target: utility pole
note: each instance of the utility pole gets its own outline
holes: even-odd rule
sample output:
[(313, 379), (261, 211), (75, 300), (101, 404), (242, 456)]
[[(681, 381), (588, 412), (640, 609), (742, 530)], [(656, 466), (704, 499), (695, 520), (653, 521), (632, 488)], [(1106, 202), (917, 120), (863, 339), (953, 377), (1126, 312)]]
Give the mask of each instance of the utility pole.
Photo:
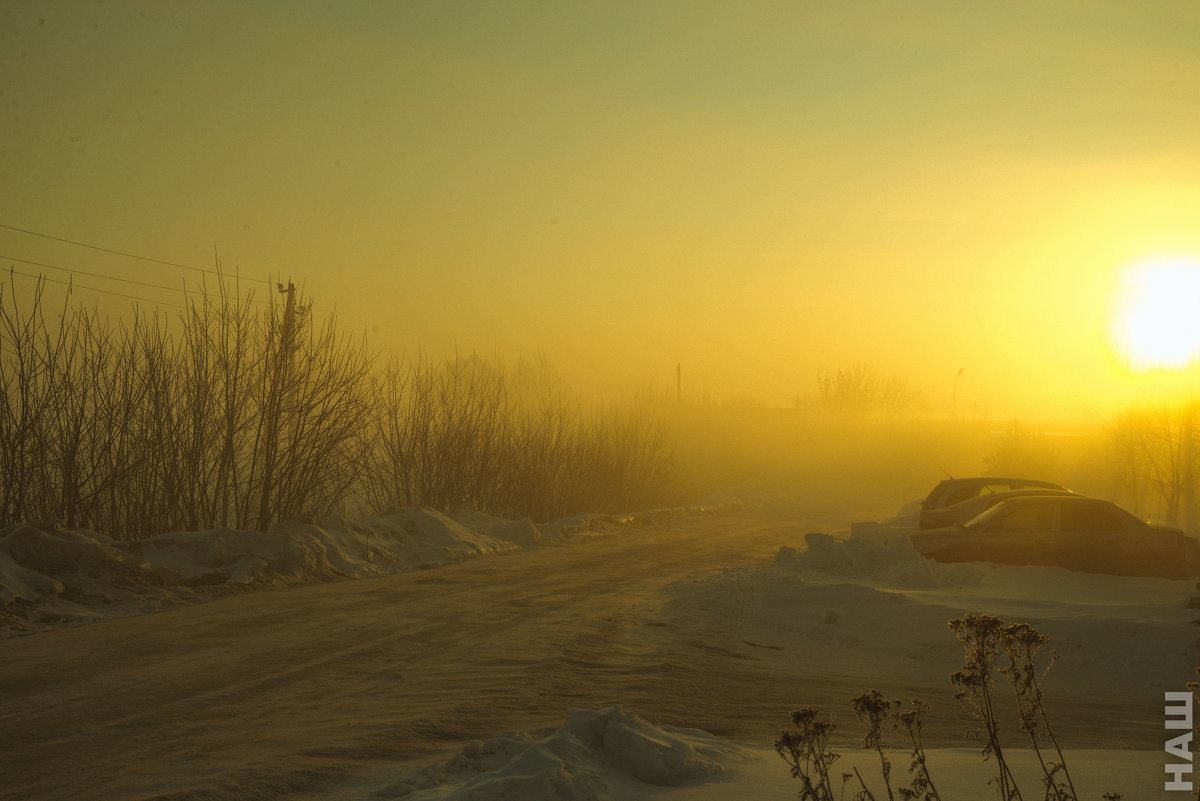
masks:
[(281, 341), (281, 354), (286, 350), (290, 350), (292, 328), (294, 313), (294, 305), (295, 287), (289, 278), (286, 288), (281, 282), (277, 284), (278, 291), (282, 294), (286, 295), (286, 299), (283, 322), (283, 331)]
[(259, 530), (266, 532), (270, 524), (272, 487), (275, 472), (280, 421), (282, 413), (283, 399), (293, 347), (294, 307), (295, 287), (290, 278), (286, 286), (281, 283), (277, 284), (278, 292), (287, 296), (281, 326), (273, 380), (269, 389), (264, 460), (259, 507)]
[(961, 367), (958, 371), (953, 382), (952, 401), (952, 420), (957, 420), (957, 387), (959, 379), (960, 379), (965, 371), (965, 367)]
[(1181, 435), (1182, 482), (1183, 490), (1180, 506), (1183, 523), (1178, 523), (1171, 521), (1173, 525), (1187, 526), (1190, 530), (1194, 524), (1195, 508), (1195, 475), (1194, 452), (1195, 420), (1197, 408), (1194, 403), (1185, 403), (1182, 408)]

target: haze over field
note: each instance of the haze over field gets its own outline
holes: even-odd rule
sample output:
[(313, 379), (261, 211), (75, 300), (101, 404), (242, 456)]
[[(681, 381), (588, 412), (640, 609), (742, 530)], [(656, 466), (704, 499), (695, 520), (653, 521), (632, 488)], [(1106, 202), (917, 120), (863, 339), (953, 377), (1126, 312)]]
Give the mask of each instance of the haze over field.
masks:
[[(211, 268), (215, 244), (228, 270), (302, 283), (317, 303), (395, 352), (475, 352), (507, 358), (544, 353), (579, 390), (619, 397), (646, 391), (674, 396), (677, 364), (690, 400), (788, 405), (811, 390), (818, 372), (860, 363), (907, 378), (930, 413), (999, 418), (1075, 416), (1181, 387), (1178, 369), (1147, 377), (1124, 369), (1138, 354), (1114, 354), (1109, 331), (1129, 295), (1121, 271), (1138, 260), (1200, 254), (1200, 50), (1200, 9), (1190, 2), (1054, 4), (862, 3), (844, 5), (694, 2), (575, 4), (406, 3), (345, 6), (303, 2), (173, 4), (65, 2), (6, 3), (0, 11), (0, 185), (0, 223), (171, 262)], [(69, 273), (30, 262), (165, 285), (165, 290), (75, 275), (76, 284), (178, 304), (183, 281), (196, 288), (199, 274), (0, 229), (0, 257), (19, 271), (65, 280)], [(126, 299), (79, 290), (75, 297), (122, 309)]]
[[(1195, 0), (816, 2), (437, 0), (427, 2), (32, 0), (0, 4), (0, 279), (0, 799), (127, 800), (692, 801), (793, 796), (799, 788), (770, 747), (792, 709), (813, 704), (852, 724), (847, 698), (870, 689), (931, 703), (925, 734), (945, 798), (979, 799), (999, 758), (984, 762), (949, 676), (976, 663), (946, 621), (983, 613), (1036, 625), (1063, 654), (1044, 686), (1083, 799), (1114, 791), (1131, 801), (1164, 796), (1164, 692), (1186, 692), (1200, 658), (1191, 558), (1200, 517), (1200, 10)], [(935, 562), (919, 552), (919, 502), (943, 476), (1027, 475), (1063, 485), (1018, 533), (1042, 539), (1004, 564)], [(1005, 694), (1005, 744), (1031, 795), (1042, 782)], [(1117, 519), (1103, 547), (1060, 545), (1072, 518), (1089, 534)], [(835, 743), (855, 765), (861, 731), (840, 723)], [(942, 556), (979, 557), (941, 529)], [(1020, 523), (1022, 497), (992, 511)]]

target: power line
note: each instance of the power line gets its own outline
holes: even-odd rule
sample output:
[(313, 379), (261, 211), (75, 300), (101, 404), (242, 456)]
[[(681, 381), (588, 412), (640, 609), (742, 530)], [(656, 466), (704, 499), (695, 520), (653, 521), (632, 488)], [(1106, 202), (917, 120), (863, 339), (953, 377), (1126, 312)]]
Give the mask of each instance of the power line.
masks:
[(229, 276), (221, 272), (165, 260), (158, 259), (103, 247), (1, 223), (0, 228), (107, 253), (172, 267), (219, 276), (225, 278), (233, 277), (237, 280), (262, 281), (270, 285), (270, 281), (263, 279), (242, 279), (238, 276)]
[(71, 281), (66, 281), (55, 279), (42, 275), (36, 275), (9, 268), (10, 275), (17, 275), (67, 286), (71, 288), (96, 292), (137, 300), (152, 304), (169, 306), (186, 311), (186, 307), (180, 304), (163, 301), (158, 301), (138, 296), (92, 287), (84, 286)]
[[(86, 271), (75, 268), (68, 267), (9, 256), (0, 255), (0, 260), (14, 261), (29, 265), (59, 270), (73, 274), (77, 273), (106, 280), (110, 280), (173, 292), (187, 292), (186, 288), (174, 287), (131, 279), (122, 278), (105, 274)], [(266, 301), (249, 298), (245, 299), (250, 302), (267, 305)]]
[(5, 260), (19, 262), (24, 264), (86, 275), (93, 277), (133, 284), (170, 291), (186, 291), (178, 287), (170, 287), (163, 285), (112, 276), (71, 268), (4, 255), (0, 255), (0, 260)]

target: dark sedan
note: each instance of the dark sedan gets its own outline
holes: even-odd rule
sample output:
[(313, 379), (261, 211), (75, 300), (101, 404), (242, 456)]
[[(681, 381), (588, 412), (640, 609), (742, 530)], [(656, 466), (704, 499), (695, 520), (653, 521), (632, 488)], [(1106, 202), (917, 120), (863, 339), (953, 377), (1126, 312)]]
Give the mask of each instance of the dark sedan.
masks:
[(1030, 488), (1010, 491), (999, 491), (981, 495), (940, 509), (923, 510), (920, 515), (919, 527), (923, 529), (941, 528), (965, 523), (997, 504), (1009, 499), (1019, 497), (1057, 495), (1076, 495), (1067, 489)]
[(966, 523), (910, 533), (914, 548), (924, 555), (942, 562), (984, 561), (1018, 565), (1050, 565), (1088, 572), (1185, 578), (1196, 575), (1200, 567), (1200, 542), (1178, 529), (1146, 523), (1111, 502), (1075, 495), (1030, 495), (1005, 499)]
[[(947, 509), (977, 498), (1008, 492), (1028, 490), (1050, 490), (1067, 492), (1066, 488), (1054, 483), (1037, 479), (989, 476), (981, 477), (950, 478), (939, 482), (922, 502), (919, 516), (921, 528), (931, 528), (958, 522), (964, 522), (971, 518), (953, 517), (948, 521), (943, 513)], [(983, 512), (981, 507), (977, 512)]]

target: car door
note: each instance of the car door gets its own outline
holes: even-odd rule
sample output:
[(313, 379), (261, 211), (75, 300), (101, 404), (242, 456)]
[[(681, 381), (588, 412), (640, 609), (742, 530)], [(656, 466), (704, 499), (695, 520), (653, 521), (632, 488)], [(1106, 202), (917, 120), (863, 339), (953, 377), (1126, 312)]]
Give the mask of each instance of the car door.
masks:
[(1108, 502), (1080, 498), (1059, 501), (1057, 538), (1050, 549), (1048, 563), (1080, 570), (1109, 572), (1120, 567), (1127, 554), (1123, 552), (1128, 534), (1128, 515)]
[(1008, 564), (1039, 564), (1055, 536), (1057, 508), (1052, 499), (1031, 497), (1006, 501), (1000, 504), (1001, 512), (988, 521), (983, 530), (978, 532), (976, 543), (981, 555), (977, 558)]

